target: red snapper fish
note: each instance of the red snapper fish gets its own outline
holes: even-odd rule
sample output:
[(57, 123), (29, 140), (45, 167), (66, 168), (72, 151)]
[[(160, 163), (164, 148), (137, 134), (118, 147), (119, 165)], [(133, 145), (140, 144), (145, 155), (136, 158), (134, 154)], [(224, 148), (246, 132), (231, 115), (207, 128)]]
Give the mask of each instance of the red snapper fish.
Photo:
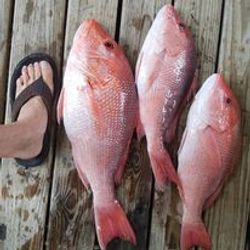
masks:
[(194, 77), (196, 66), (196, 56), (195, 47), (191, 32), (183, 23), (173, 6), (167, 4), (158, 13), (148, 33), (139, 55), (136, 67), (136, 82), (138, 90), (140, 118), (137, 127), (137, 133), (139, 138), (146, 136), (148, 153), (158, 189), (163, 189), (167, 180), (173, 181), (179, 186), (179, 180), (171, 159), (164, 145), (168, 147), (174, 138), (176, 128), (180, 115), (195, 84)]
[(183, 213), (181, 237), (181, 249), (186, 250), (196, 245), (203, 247), (205, 249), (211, 249), (211, 242), (207, 231), (203, 223), (201, 218), (203, 210), (213, 204), (220, 192), (225, 181), (232, 171), (240, 152), (240, 110), (238, 102), (221, 74), (212, 74), (206, 81), (197, 94), (188, 114), (187, 124), (182, 139), (178, 154), (178, 173), (182, 185), (182, 189), (180, 193), (183, 201)]
[(125, 166), (132, 134), (136, 125), (138, 105), (134, 78), (128, 62), (122, 50), (101, 25), (94, 20), (88, 20), (83, 23), (76, 32), (73, 43), (67, 62), (64, 78), (64, 84), (60, 97), (57, 110), (58, 114), (58, 121), (63, 120), (67, 135), (71, 143), (74, 162), (81, 180), (86, 188), (90, 186), (93, 192), (93, 196), (96, 231), (101, 249), (105, 249), (108, 242), (115, 237), (120, 237), (135, 244), (136, 242), (135, 235), (129, 223), (123, 210), (115, 197), (114, 190), (114, 182), (119, 183)]

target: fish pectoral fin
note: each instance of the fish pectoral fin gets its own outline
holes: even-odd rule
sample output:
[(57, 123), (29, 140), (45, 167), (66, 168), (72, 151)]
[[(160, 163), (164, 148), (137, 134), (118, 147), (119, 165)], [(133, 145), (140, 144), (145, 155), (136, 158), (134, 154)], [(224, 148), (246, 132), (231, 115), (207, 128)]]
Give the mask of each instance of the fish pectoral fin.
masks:
[(92, 118), (94, 121), (94, 125), (97, 133), (100, 134), (101, 134), (103, 127), (105, 127), (105, 123), (100, 123), (101, 120), (102, 122), (103, 116), (100, 110), (100, 103), (98, 103), (97, 97), (95, 91), (94, 93), (94, 89), (89, 85), (87, 85), (85, 89), (85, 101), (86, 101), (85, 103), (88, 108), (89, 112), (90, 113)]
[[(137, 74), (137, 78), (142, 78), (141, 79), (141, 84), (143, 87), (145, 93), (148, 92), (157, 80), (160, 75), (161, 70), (162, 72), (162, 67), (164, 67), (166, 63), (165, 64), (164, 58), (166, 53), (165, 49), (159, 53), (155, 53), (152, 55), (151, 55), (149, 59), (147, 57), (146, 59), (150, 60), (150, 63), (146, 65), (143, 65), (142, 69), (140, 69), (142, 63), (143, 57), (142, 59), (143, 54), (141, 57), (138, 62), (137, 71), (136, 69)], [(140, 77), (140, 73), (143, 76), (141, 77)], [(144, 56), (144, 60), (145, 62), (145, 58)]]
[(212, 159), (210, 159), (212, 163), (213, 161), (214, 163), (215, 164), (219, 164), (219, 165), (223, 164), (222, 159), (222, 158), (219, 146), (220, 146), (216, 137), (217, 132), (214, 128), (209, 125), (204, 129), (204, 136), (205, 136), (207, 141), (207, 145), (211, 145), (209, 146), (213, 148), (213, 151), (214, 153)]
[(57, 106), (57, 120), (58, 124), (60, 124), (62, 119), (63, 119), (64, 105), (64, 93), (65, 89), (63, 87), (62, 90), (61, 90)]

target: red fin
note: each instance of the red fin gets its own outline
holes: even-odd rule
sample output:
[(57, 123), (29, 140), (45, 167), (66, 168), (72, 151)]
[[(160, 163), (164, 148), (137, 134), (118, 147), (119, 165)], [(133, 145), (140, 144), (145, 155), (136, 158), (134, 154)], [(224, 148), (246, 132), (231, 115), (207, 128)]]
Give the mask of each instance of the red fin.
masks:
[(192, 79), (192, 83), (191, 86), (189, 90), (186, 98), (187, 102), (188, 103), (192, 101), (198, 88), (198, 69), (196, 69), (193, 80)]
[(211, 250), (211, 242), (207, 231), (204, 224), (202, 223), (192, 224), (184, 223), (182, 224), (181, 235), (181, 250), (188, 250), (192, 247), (195, 246), (199, 246), (206, 250)]
[(115, 184), (118, 185), (121, 183), (122, 176), (126, 165), (126, 162), (128, 157), (130, 142), (130, 140), (123, 153), (123, 154), (120, 159), (118, 163), (118, 167), (115, 173), (114, 180)]
[(57, 121), (59, 125), (60, 123), (63, 118), (63, 114), (64, 100), (64, 88), (62, 88), (58, 101), (57, 108)]
[(219, 185), (218, 187), (213, 194), (210, 195), (210, 196), (205, 202), (204, 208), (208, 208), (212, 206), (218, 197), (220, 193), (224, 183), (224, 178)]
[(79, 177), (81, 180), (85, 188), (88, 190), (90, 185), (88, 180), (84, 173), (82, 172), (79, 166), (78, 166), (76, 162), (75, 163), (76, 167)]
[(123, 210), (117, 200), (113, 200), (115, 201), (110, 203), (105, 206), (94, 206), (95, 216), (95, 220), (96, 230), (100, 247), (103, 250), (105, 250), (108, 243), (113, 239), (117, 237), (121, 238), (130, 242), (135, 245), (136, 243), (136, 239), (135, 235)]
[(81, 180), (85, 188), (88, 190), (90, 185), (88, 180), (84, 172), (83, 173), (83, 169), (80, 163), (81, 162), (79, 157), (77, 157), (81, 154), (78, 153), (77, 155), (77, 152), (76, 147), (72, 147), (72, 152), (75, 165), (76, 168), (78, 173), (79, 177)]
[(144, 137), (145, 133), (144, 128), (139, 118), (138, 119), (137, 125), (136, 128), (137, 138), (139, 141), (143, 138), (141, 137)]
[(171, 159), (167, 151), (161, 152), (150, 152), (149, 150), (149, 155), (153, 172), (156, 180), (156, 188), (163, 191), (164, 187), (168, 180), (174, 182), (181, 190), (181, 184), (178, 176), (174, 167)]

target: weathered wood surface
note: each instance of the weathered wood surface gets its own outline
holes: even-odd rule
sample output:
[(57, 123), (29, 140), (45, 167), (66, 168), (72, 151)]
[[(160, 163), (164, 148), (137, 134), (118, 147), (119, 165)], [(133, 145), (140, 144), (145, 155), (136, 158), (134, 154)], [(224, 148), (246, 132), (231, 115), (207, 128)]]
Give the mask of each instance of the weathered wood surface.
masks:
[[(249, 227), (247, 236), (250, 214), (250, 131), (249, 127), (250, 121), (250, 70), (250, 0), (209, 0), (205, 1), (195, 0), (175, 0), (175, 6), (194, 34), (199, 58), (199, 85), (215, 70), (223, 72), (240, 101), (242, 110), (243, 144), (241, 161), (214, 206), (205, 213), (205, 220), (212, 238), (213, 249), (224, 250), (249, 250)], [(69, 142), (66, 138), (63, 126), (57, 132), (56, 156), (52, 175), (53, 152), (41, 168), (29, 170), (18, 168), (13, 160), (3, 160), (3, 164), (0, 168), (0, 250), (22, 249), (43, 249), (45, 243), (45, 249), (87, 249), (99, 249), (95, 236), (92, 203), (92, 197), (84, 189), (74, 169)], [(94, 18), (100, 21), (114, 37), (119, 25), (120, 33), (116, 34), (134, 70), (138, 54), (153, 19), (160, 7), (172, 0), (118, 0), (66, 0), (14, 1), (0, 0), (0, 122), (3, 118), (9, 53), (11, 50), (9, 72), (11, 73), (15, 65), (23, 56), (36, 51), (45, 51), (55, 57), (58, 66), (65, 64), (75, 31), (83, 19)], [(138, 246), (134, 247), (124, 241), (115, 240), (109, 245), (108, 250), (132, 249), (145, 250), (179, 249), (179, 238), (182, 209), (178, 194), (174, 186), (169, 184), (164, 193), (152, 192), (154, 184), (144, 139), (140, 144), (134, 138), (131, 145), (129, 157), (121, 185), (118, 189), (118, 197), (125, 209), (137, 235)], [(224, 5), (221, 44), (218, 51), (222, 6)], [(15, 7), (11, 48), (7, 41), (10, 41), (13, 7)], [(184, 118), (179, 131), (180, 136), (185, 124)], [(117, 15), (121, 12), (121, 23), (117, 22)], [(218, 52), (219, 56), (218, 68), (216, 69)], [(117, 13), (119, 3), (121, 10)], [(9, 122), (9, 114), (5, 119)], [(7, 115), (10, 109), (7, 105)], [(51, 185), (51, 197), (49, 198)]]
[(5, 92), (7, 84), (6, 82), (7, 80), (7, 71), (9, 59), (10, 41), (11, 29), (12, 11), (13, 5), (13, 1), (5, 0), (0, 0), (0, 56), (0, 108), (0, 122), (4, 121), (3, 120), (4, 114), (5, 95)]
[(206, 220), (212, 239), (214, 250), (234, 249), (241, 250), (245, 249), (247, 232), (247, 227), (250, 210), (250, 98), (250, 21), (249, 17), (250, 13), (250, 2), (247, 0), (241, 0), (237, 1), (231, 0), (225, 2), (221, 44), (219, 54), (219, 60), (218, 71), (223, 72), (227, 80), (240, 102), (242, 113), (242, 155), (241, 159), (228, 183), (224, 187), (223, 191), (215, 205), (206, 214)]
[[(119, 198), (122, 202), (137, 236), (137, 246), (135, 247), (124, 241), (115, 241), (109, 249), (117, 250), (134, 249), (142, 250), (143, 249), (147, 249), (148, 239), (148, 232), (150, 225), (150, 214), (152, 183), (152, 174), (147, 153), (145, 139), (140, 143), (134, 138), (131, 144), (130, 151), (130, 155), (123, 177), (122, 183), (118, 191)], [(136, 1), (124, 0), (122, 7), (122, 13), (121, 20), (119, 41), (129, 59), (132, 69), (134, 70), (137, 58), (141, 47), (144, 41), (146, 35), (158, 10), (166, 3), (170, 3), (171, 1), (162, 0), (146, 1), (140, 0)]]
[[(188, 1), (184, 0), (175, 0), (175, 6), (184, 21), (184, 23), (188, 25), (193, 33), (196, 45), (198, 57), (198, 80), (200, 84), (211, 74), (215, 71), (216, 60), (217, 56), (217, 50), (219, 39), (220, 21), (222, 5), (222, 0), (218, 1), (209, 0), (209, 1), (192, 0)], [(180, 226), (182, 214), (182, 205), (176, 189), (173, 184), (169, 185), (164, 193), (155, 191), (153, 206), (150, 239), (150, 250), (159, 249), (179, 249), (180, 231)], [(177, 141), (179, 142), (186, 123), (185, 119), (182, 119), (179, 130), (179, 138)], [(175, 156), (179, 144), (178, 142), (175, 151)]]
[[(1, 207), (0, 214), (0, 221), (1, 227), (5, 232), (1, 245), (2, 249), (8, 250), (19, 249), (43, 249), (46, 215), (51, 173), (52, 153), (49, 158), (41, 167), (28, 170), (17, 167), (14, 160), (3, 159), (2, 165), (0, 169), (0, 203)], [(47, 0), (33, 1), (29, 0), (25, 1), (21, 0), (16, 0), (14, 13), (13, 34), (11, 47), (10, 66), (10, 75), (13, 71), (14, 67), (21, 58), (32, 52), (37, 51), (47, 52), (56, 59), (58, 67), (60, 64), (60, 57), (62, 45), (62, 40), (65, 5), (65, 1), (59, 0), (45, 1)], [(9, 114), (5, 121), (9, 121)], [(9, 104), (6, 110), (10, 111)]]
[[(83, 185), (78, 177), (76, 170), (73, 163), (71, 150), (69, 141), (67, 139), (63, 128), (60, 128), (58, 135), (56, 155), (54, 169), (53, 183), (51, 197), (51, 203), (49, 215), (49, 227), (46, 245), (46, 249), (68, 249), (72, 250), (77, 249), (84, 249), (89, 250), (93, 249), (95, 241), (95, 233), (93, 212), (92, 199), (91, 195), (84, 189)], [(75, 0), (69, 2), (68, 9), (64, 53), (64, 61), (66, 62), (67, 57), (72, 44), (73, 37), (78, 27), (84, 19), (94, 18), (104, 25), (111, 35), (115, 36), (117, 12), (117, 6), (118, 2), (115, 0), (104, 1), (94, 0)]]

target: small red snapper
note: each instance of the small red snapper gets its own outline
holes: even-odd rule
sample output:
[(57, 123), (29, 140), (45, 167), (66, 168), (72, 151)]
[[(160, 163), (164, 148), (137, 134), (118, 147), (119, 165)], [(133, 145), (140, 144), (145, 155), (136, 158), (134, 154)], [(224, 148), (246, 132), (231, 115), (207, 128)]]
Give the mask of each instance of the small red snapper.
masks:
[(211, 249), (211, 243), (206, 229), (201, 218), (203, 209), (213, 204), (220, 192), (226, 179), (232, 171), (238, 157), (239, 157), (241, 137), (240, 132), (240, 110), (238, 102), (221, 74), (213, 74), (205, 82), (197, 94), (189, 112), (186, 126), (178, 154), (178, 173), (182, 186), (182, 190), (180, 193), (182, 197), (184, 210), (182, 223), (181, 242), (181, 249), (186, 250), (195, 245), (201, 246), (205, 249)]
[(115, 237), (120, 237), (130, 241), (135, 244), (136, 241), (134, 233), (128, 221), (124, 212), (115, 197), (114, 190), (114, 182), (119, 183), (124, 169), (128, 153), (130, 141), (136, 124), (138, 107), (135, 83), (131, 69), (127, 60), (122, 50), (101, 25), (94, 20), (84, 21), (77, 31), (74, 38), (73, 43), (67, 62), (64, 78), (64, 83), (58, 105), (58, 120), (63, 120), (67, 135), (72, 145), (72, 152), (75, 164), (80, 178), (86, 188), (91, 187), (93, 194), (96, 230), (101, 249), (105, 249), (108, 242)]
[(148, 33), (139, 55), (136, 67), (136, 83), (138, 88), (140, 120), (137, 126), (137, 132), (139, 139), (146, 134), (148, 152), (150, 159), (152, 168), (158, 189), (162, 189), (168, 179), (179, 185), (179, 180), (171, 159), (167, 151), (164, 147), (164, 143), (170, 145), (175, 135), (176, 128), (180, 115), (194, 85), (194, 75), (196, 68), (196, 56), (195, 47), (191, 32), (183, 23), (173, 6), (167, 4), (158, 13)]

